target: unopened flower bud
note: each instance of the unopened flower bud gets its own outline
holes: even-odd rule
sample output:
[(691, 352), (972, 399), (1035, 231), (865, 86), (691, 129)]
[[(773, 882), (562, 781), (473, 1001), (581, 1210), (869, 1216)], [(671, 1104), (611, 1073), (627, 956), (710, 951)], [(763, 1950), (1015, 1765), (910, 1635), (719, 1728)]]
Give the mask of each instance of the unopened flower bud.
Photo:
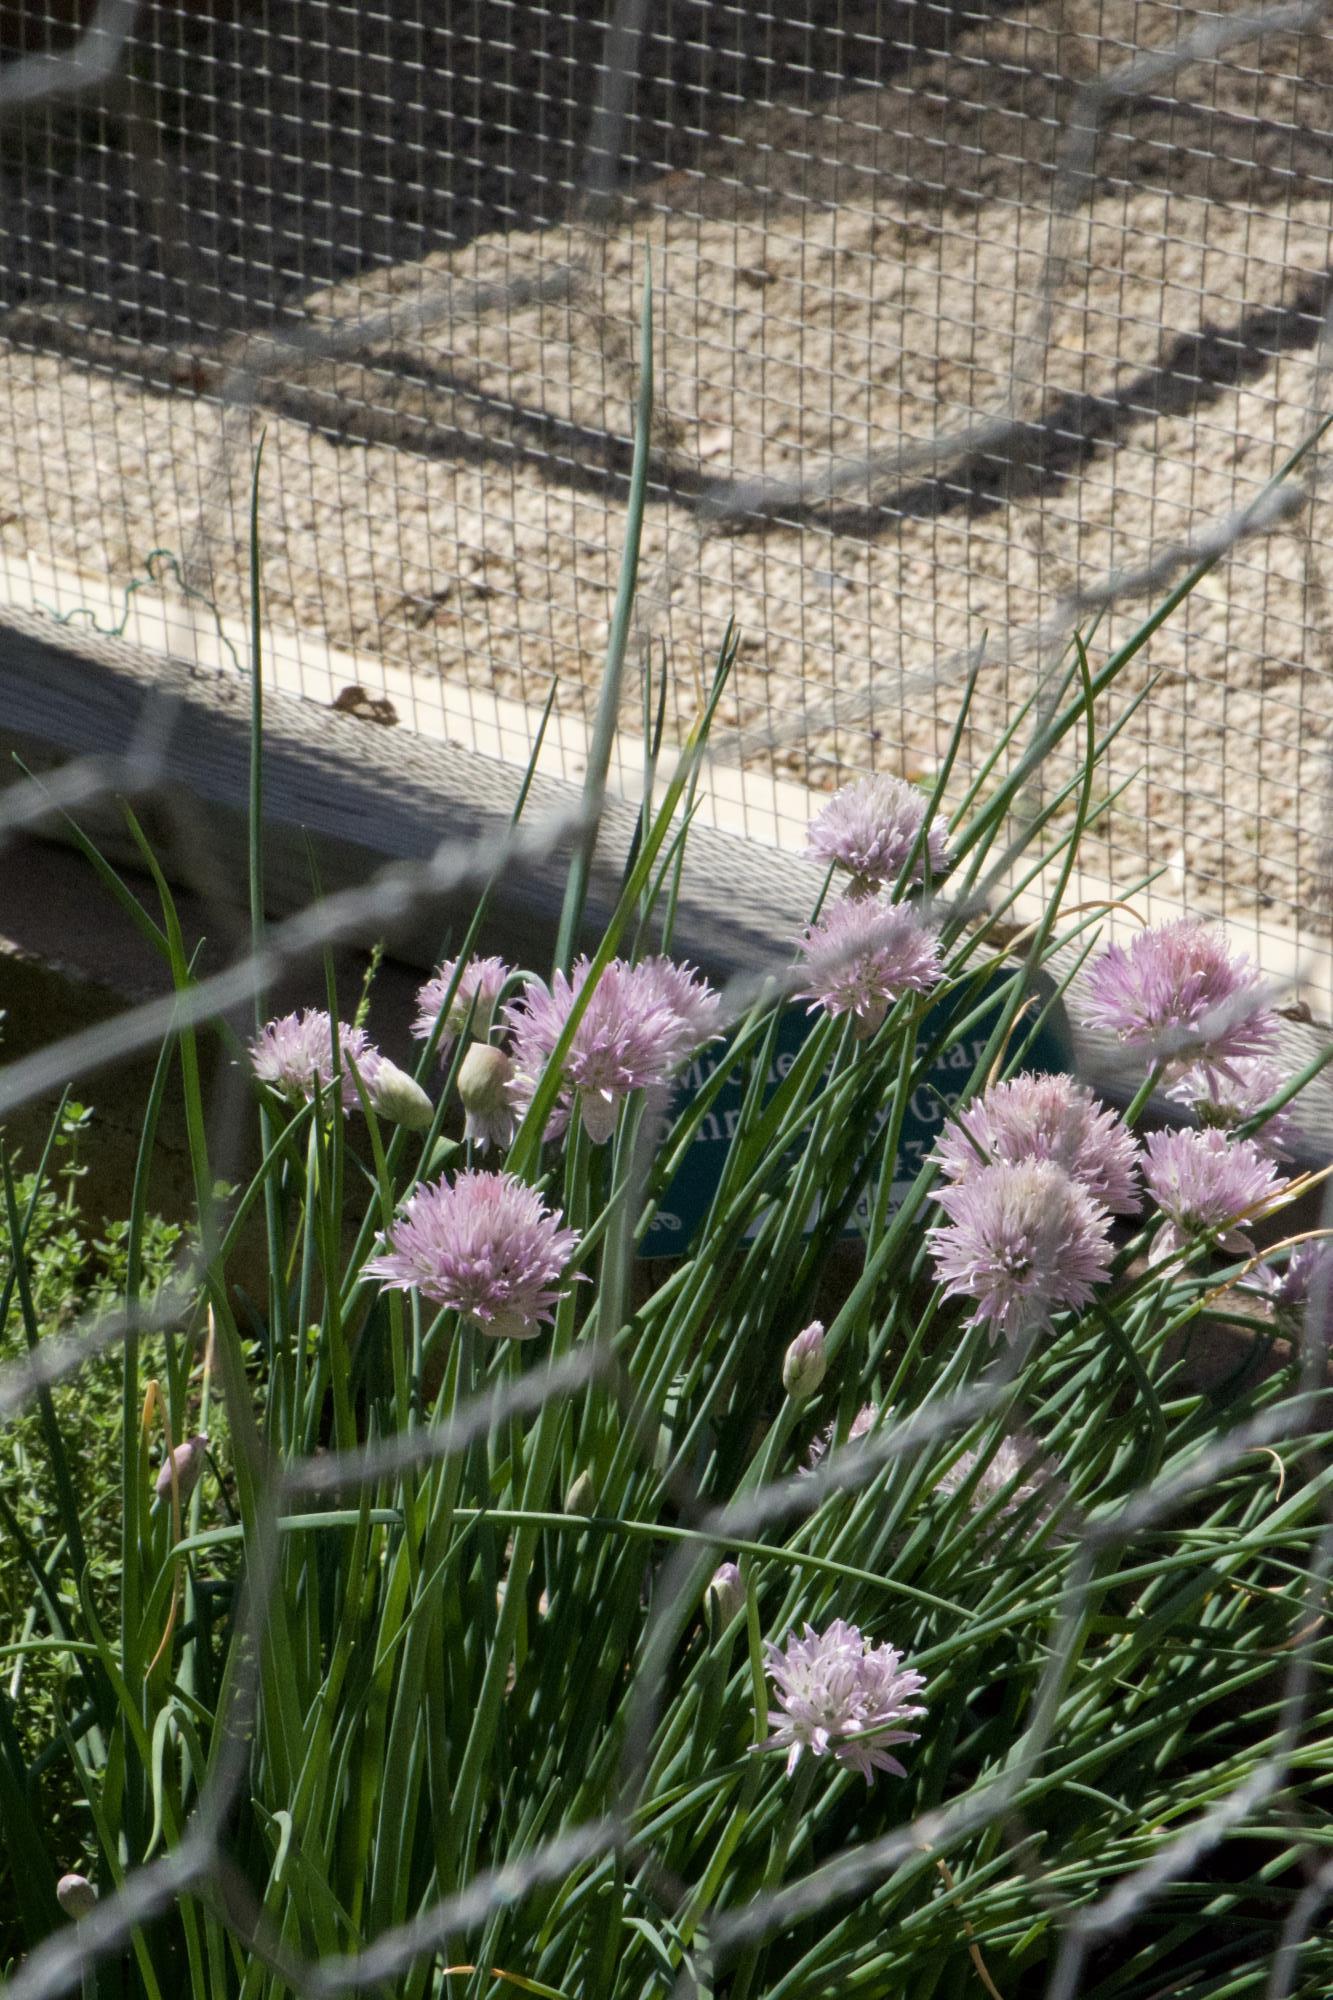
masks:
[(614, 1135), (619, 1109), (619, 1099), (609, 1090), (584, 1089), (579, 1091), (579, 1106), (585, 1131), (590, 1141), (596, 1145), (604, 1144)]
[(409, 1130), (425, 1130), (431, 1125), (434, 1115), (434, 1107), (428, 1095), (410, 1076), (387, 1058), (382, 1058), (367, 1082), (367, 1096), (376, 1113), (387, 1120)]
[(159, 1498), (169, 1499), (173, 1489), (173, 1467), (182, 1505), (188, 1500), (202, 1472), (205, 1463), (210, 1441), (206, 1433), (200, 1433), (179, 1444), (164, 1461), (156, 1479), (156, 1492)]
[(515, 1115), (508, 1088), (513, 1076), (513, 1063), (504, 1051), (487, 1042), (474, 1042), (465, 1054), (457, 1075), (458, 1092), (466, 1113), (465, 1136), (483, 1150), (491, 1144), (507, 1149), (515, 1131)]
[(822, 1322), (815, 1320), (792, 1341), (785, 1354), (782, 1369), (783, 1386), (792, 1401), (798, 1403), (806, 1401), (817, 1392), (824, 1379), (827, 1363), (824, 1341), (825, 1331)]
[(564, 1512), (573, 1515), (590, 1515), (595, 1512), (597, 1500), (595, 1485), (590, 1473), (585, 1467), (573, 1480), (564, 1499)]
[(719, 1628), (726, 1627), (746, 1603), (745, 1586), (738, 1566), (732, 1562), (726, 1562), (719, 1567), (708, 1584), (705, 1594), (705, 1609)]
[(868, 1002), (861, 1012), (855, 1015), (853, 1021), (853, 1039), (858, 1042), (866, 1042), (873, 1038), (887, 1016), (888, 1004), (886, 1000), (876, 998)]
[(90, 1915), (96, 1906), (98, 1898), (96, 1887), (84, 1876), (77, 1873), (65, 1873), (56, 1885), (56, 1898), (63, 1912), (72, 1919), (76, 1920)]

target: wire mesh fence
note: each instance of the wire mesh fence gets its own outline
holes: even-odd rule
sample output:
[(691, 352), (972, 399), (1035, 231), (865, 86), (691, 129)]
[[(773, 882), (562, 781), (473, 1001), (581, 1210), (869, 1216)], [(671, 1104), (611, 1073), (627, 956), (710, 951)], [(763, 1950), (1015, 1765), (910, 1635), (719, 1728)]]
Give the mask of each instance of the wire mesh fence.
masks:
[[(1, 474), (0, 552), (11, 605), (90, 613), (226, 674), (243, 658), (249, 478), (261, 429), (260, 568), (276, 684), (381, 721), (524, 755), (549, 686), (571, 726), (555, 740), (567, 776), (582, 773), (626, 522), (639, 295), (651, 251), (659, 354), (637, 645), (662, 671), (676, 735), (695, 718), (701, 668), (734, 615), (742, 636), (713, 751), (751, 776), (714, 801), (718, 817), (785, 842), (804, 837), (809, 795), (870, 767), (930, 779), (943, 761), (964, 677), (976, 681), (957, 766), (962, 785), (1017, 709), (1051, 678), (1076, 624), (1122, 637), (1192, 561), (1216, 564), (1113, 695), (1145, 697), (1111, 745), (1097, 861), (1114, 887), (1162, 867), (1166, 904), (1222, 914), (1251, 943), (1321, 949), (1329, 707), (1320, 451), (1270, 483), (1325, 418), (1329, 164), (1322, 5), (1196, 16), (1172, 5), (963, 10), (842, 1), (792, 16), (701, 0), (590, 9), (100, 5), (0, 12), (5, 312), (0, 367), (15, 445)], [(1068, 1511), (1068, 1566), (1012, 1757), (964, 1797), (767, 1885), (665, 1961), (671, 2000), (723, 1989), (757, 1942), (842, 1913), (915, 1857), (985, 1833), (1060, 1933), (1049, 2000), (1116, 1990), (1112, 1955), (1179, 1880), (1268, 1807), (1302, 1881), (1245, 1962), (1271, 1999), (1323, 1990), (1328, 1826), (1289, 1781), (1325, 1756), (1327, 1295), (1291, 1351), (1292, 1390), (1091, 1517)], [(1005, 1426), (1023, 1354), (808, 1471), (720, 1503), (681, 1476), (669, 1535), (646, 1576), (641, 1666), (613, 1815), (546, 1833), (364, 1938), (335, 1911), (336, 1950), (291, 1932), (228, 1851), (257, 1733), (283, 1705), (267, 1650), (284, 1540), (316, 1502), (368, 1508), (392, 1486), (601, 1387), (630, 1430), (636, 1407), (601, 1336), (393, 1439), (299, 1452), (282, 1470), (236, 1439), (237, 1476), (253, 1481), (235, 1677), (189, 1822), (10, 1978), (21, 2000), (71, 1990), (183, 1898), (217, 1921), (237, 1956), (216, 1977), (317, 1995), (386, 1989), (470, 1945), (550, 1884), (641, 1875), (673, 1917), (689, 1906), (643, 1857), (656, 1712), (700, 1560), (749, 1544), (986, 1418)], [(1151, 1848), (1127, 1839), (1109, 1858), (1097, 1896), (1068, 1906), (1034, 1861), (1040, 1771), (1114, 1564), (1146, 1560), (1243, 1461), (1288, 1471), (1315, 1495), (1282, 1548), (1299, 1615), (1273, 1639), (1262, 1756), (1216, 1770), (1209, 1807)], [(497, 842), (445, 842), (430, 862), (294, 916), (230, 966), (0, 1076), (0, 1115), (98, 1063), (245, 1006), (289, 963), (543, 854), (581, 827), (545, 821)], [(0, 1372), (0, 1418), (13, 1417), (100, 1352), (200, 1313), (191, 1270), (148, 1311), (101, 1319)], [(989, 1986), (945, 1869), (953, 1942)], [(7, 801), (3, 832), (48, 808), (26, 788)], [(215, 1107), (224, 1131), (246, 1086), (231, 1073)], [(79, 804), (99, 781), (73, 770), (63, 796)], [(234, 1370), (225, 1339), (203, 1367)]]
[[(1083, 619), (1119, 634), (1188, 548), (1220, 543), (1217, 570), (1148, 652), (1108, 783), (1122, 788), (1088, 863), (1119, 887), (1155, 870), (1162, 904), (1219, 913), (1273, 954), (1323, 952), (1329, 688), (1326, 503), (1314, 453), (1303, 507), (1255, 524), (1245, 510), (1324, 414), (1330, 216), (1328, 42), (1319, 4), (1210, 12), (1109, 0), (976, 9), (857, 0), (773, 11), (710, 0), (622, 0), (617, 8), (165, 5), (6, 11), (11, 63), (0, 259), (7, 459), (0, 544), (9, 601), (115, 620), (135, 579), (134, 633), (227, 667), (201, 599), (243, 611), (239, 535), (254, 440), (264, 428), (264, 584), (280, 685), (522, 760), (549, 686), (565, 721), (558, 754), (575, 774), (600, 668), (623, 521), (642, 264), (653, 256), (659, 371), (644, 630), (668, 660), (677, 730), (727, 618), (739, 619), (743, 653), (715, 749), (747, 774), (727, 787), (729, 819), (771, 840), (796, 841), (815, 791), (872, 767), (928, 776), (938, 765), (962, 666), (981, 650), (984, 692), (965, 766)], [(88, 23), (105, 75), (67, 53)]]

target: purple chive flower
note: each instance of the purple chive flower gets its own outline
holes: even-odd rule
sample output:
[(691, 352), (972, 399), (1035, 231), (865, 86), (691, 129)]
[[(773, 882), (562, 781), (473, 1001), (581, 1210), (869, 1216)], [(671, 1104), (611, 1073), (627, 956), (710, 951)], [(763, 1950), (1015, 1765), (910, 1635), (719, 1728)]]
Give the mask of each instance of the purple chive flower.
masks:
[(185, 1440), (175, 1447), (160, 1467), (155, 1484), (157, 1498), (169, 1500), (173, 1491), (173, 1468), (182, 1506), (189, 1500), (206, 1464), (210, 1441), (207, 1434), (202, 1432)]
[(1243, 1288), (1261, 1293), (1276, 1310), (1299, 1313), (1314, 1296), (1326, 1296), (1333, 1288), (1333, 1239), (1324, 1237), (1302, 1241), (1293, 1247), (1284, 1266), (1278, 1266), (1266, 1260), (1240, 1281)]
[(831, 1754), (840, 1765), (859, 1771), (869, 1785), (877, 1769), (905, 1776), (904, 1768), (889, 1752), (888, 1746), (916, 1740), (918, 1732), (896, 1726), (927, 1713), (913, 1698), (925, 1688), (924, 1675), (903, 1666), (902, 1654), (890, 1644), (873, 1645), (855, 1625), (837, 1619), (821, 1635), (807, 1623), (803, 1637), (789, 1636), (784, 1649), (766, 1643), (767, 1668), (780, 1706), (768, 1714), (773, 1733), (762, 1747), (788, 1749), (787, 1770), (791, 1775), (805, 1751), (818, 1758)]
[[(514, 970), (497, 956), (469, 959), (459, 977), (438, 1044), (442, 1059), (471, 1018), (471, 1033), (481, 1040), (488, 1035), (500, 992)], [(457, 958), (443, 960), (433, 977), (417, 990), (418, 1012), (410, 1030), (416, 1039), (427, 1042), (444, 1007), (458, 964)]]
[[(1046, 1482), (1042, 1478), (1026, 1479), (1022, 1476), (1036, 1467), (1036, 1451), (1029, 1442), (1005, 1436), (988, 1456), (984, 1449), (967, 1449), (938, 1477), (933, 1490), (937, 1496), (953, 1497), (977, 1475), (969, 1496), (968, 1505), (972, 1512), (982, 1511), (1000, 1496), (1004, 1495), (998, 1511), (1002, 1518), (1016, 1512), (1037, 1496)], [(976, 1467), (984, 1459), (979, 1475)]]
[[(814, 859), (845, 868), (852, 878), (848, 894), (862, 897), (895, 884), (918, 837), (926, 815), (927, 800), (916, 787), (896, 776), (878, 773), (841, 788), (810, 822), (807, 853)], [(941, 875), (949, 864), (945, 828), (933, 820), (925, 841), (933, 874)], [(919, 857), (911, 879), (919, 882), (925, 870)]]
[(821, 1005), (832, 1016), (853, 1014), (857, 1039), (866, 1039), (882, 1024), (890, 1005), (907, 992), (925, 992), (940, 979), (941, 969), (937, 938), (910, 907), (854, 898), (837, 903), (817, 924), (808, 927), (798, 946), (805, 956), (804, 975), (809, 983), (796, 990), (796, 996), (812, 1000), (811, 1012)]
[(989, 1324), (991, 1335), (1015, 1339), (1029, 1327), (1048, 1327), (1055, 1310), (1084, 1306), (1108, 1275), (1112, 1252), (1108, 1237), (1110, 1219), (1106, 1209), (1052, 1160), (1031, 1160), (1014, 1165), (994, 1164), (938, 1191), (936, 1198), (951, 1220), (929, 1230), (937, 1278), (945, 1284), (946, 1296), (968, 1296), (977, 1302), (968, 1324)]
[[(614, 959), (602, 971), (563, 1059), (562, 1089), (546, 1135), (551, 1138), (564, 1129), (576, 1099), (588, 1136), (597, 1144), (611, 1137), (620, 1104), (635, 1090), (644, 1089), (656, 1102), (675, 1068), (716, 1032), (721, 1007), (711, 989), (689, 969), (655, 957), (638, 966)], [(513, 1039), (513, 1100), (522, 1110), (529, 1104), (590, 972), (589, 960), (579, 960), (570, 979), (557, 971), (549, 991), (534, 981), (504, 1014)]]
[(1142, 1207), (1137, 1178), (1138, 1144), (1130, 1130), (1081, 1086), (1064, 1075), (1021, 1075), (994, 1085), (956, 1117), (941, 1134), (934, 1156), (945, 1174), (957, 1182), (984, 1165), (1046, 1159), (1055, 1162), (1095, 1200), (1116, 1214), (1135, 1214)]
[[(830, 1422), (811, 1442), (808, 1448), (804, 1470), (814, 1472), (823, 1461), (834, 1444), (836, 1436), (836, 1422)], [(846, 1445), (851, 1445), (861, 1440), (874, 1428), (879, 1413), (873, 1404), (865, 1404), (856, 1414), (849, 1429)]]
[[(1228, 1075), (1203, 1062), (1189, 1067), (1165, 1092), (1168, 1098), (1188, 1107), (1201, 1125), (1227, 1130), (1256, 1116), (1289, 1083), (1289, 1074), (1268, 1055), (1240, 1058), (1228, 1065)], [(1276, 1159), (1288, 1159), (1298, 1128), (1289, 1103), (1270, 1115), (1252, 1136), (1256, 1143)]]
[(510, 1174), (468, 1170), (454, 1178), (418, 1186), (385, 1238), (385, 1251), (365, 1263), (364, 1274), (381, 1278), (388, 1288), (411, 1289), (477, 1323), (483, 1332), (495, 1337), (531, 1338), (562, 1294), (552, 1287), (579, 1243), (578, 1231), (560, 1227), (561, 1213), (548, 1211), (538, 1193)]
[(673, 1068), (719, 1034), (722, 1026), (722, 1003), (719, 995), (694, 968), (659, 954), (640, 961), (634, 969), (639, 988), (669, 1010), (676, 1020), (676, 1048), (672, 1061)]
[[(293, 1104), (313, 1098), (316, 1080), (323, 1091), (333, 1088), (333, 1027), (326, 1011), (308, 1009), (267, 1022), (248, 1047), (255, 1076)], [(336, 1029), (340, 1054), (340, 1100), (345, 1111), (357, 1107), (359, 1100), (351, 1066), (353, 1062), (369, 1092), (383, 1058), (362, 1029), (339, 1022)]]
[(1196, 919), (1183, 918), (1140, 933), (1127, 949), (1113, 943), (1090, 967), (1083, 996), (1084, 1024), (1112, 1031), (1132, 1053), (1149, 1063), (1204, 1063), (1228, 1076), (1239, 1059), (1264, 1053), (1276, 1035), (1277, 1021), (1267, 1004), (1267, 986), (1258, 968), (1243, 954), (1231, 954), (1221, 931)]
[(1152, 1261), (1159, 1261), (1200, 1233), (1214, 1234), (1221, 1249), (1252, 1254), (1253, 1244), (1243, 1227), (1271, 1211), (1287, 1182), (1270, 1156), (1251, 1139), (1230, 1139), (1224, 1131), (1208, 1128), (1153, 1132), (1146, 1141), (1144, 1174), (1149, 1193), (1168, 1221), (1153, 1245)]

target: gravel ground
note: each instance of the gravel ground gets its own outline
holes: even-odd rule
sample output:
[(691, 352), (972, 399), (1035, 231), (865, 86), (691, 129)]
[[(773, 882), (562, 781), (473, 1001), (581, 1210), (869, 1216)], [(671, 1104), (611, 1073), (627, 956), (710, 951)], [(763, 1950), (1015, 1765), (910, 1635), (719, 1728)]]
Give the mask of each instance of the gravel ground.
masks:
[[(263, 421), (264, 582), (272, 619), (401, 665), (539, 702), (554, 676), (563, 707), (586, 709), (599, 669), (624, 514), (636, 304), (649, 248), (656, 290), (658, 440), (645, 541), (648, 617), (666, 652), (675, 718), (691, 714), (702, 669), (733, 614), (743, 641), (725, 728), (744, 729), (755, 758), (818, 788), (872, 764), (928, 776), (955, 720), (959, 657), (985, 639), (989, 648), (961, 764), (989, 748), (1037, 672), (1024, 638), (1065, 597), (1200, 533), (1257, 495), (1327, 401), (1315, 349), (1330, 282), (1333, 38), (1275, 39), (1184, 70), (1152, 101), (1119, 108), (1100, 146), (1092, 195), (1070, 218), (1041, 328), (1053, 163), (1077, 85), (1200, 18), (1137, 0), (1047, 0), (966, 30), (865, 83), (748, 111), (671, 173), (642, 179), (601, 231), (567, 216), (538, 231), (508, 228), (307, 295), (315, 321), (421, 309), (361, 357), (285, 368), (259, 391), (262, 413), (220, 402), (238, 345), (165, 339), (157, 349), (77, 310), (17, 308), (0, 351), (0, 415), (18, 446), (0, 465), (0, 539), (92, 573), (131, 577), (154, 546), (175, 550), (230, 611), (242, 602), (234, 518), (248, 483), (248, 447)], [(1166, 863), (1186, 900), (1248, 926), (1315, 932), (1333, 696), (1325, 576), (1333, 517), (1319, 494), (1291, 523), (1233, 551), (1140, 656), (1117, 698), (1153, 687), (1116, 746), (1099, 866), (1122, 886)], [(438, 304), (448, 285), (552, 279), (570, 258), (587, 274), (573, 297), (470, 315)], [(1015, 421), (1003, 445), (894, 473), (893, 453), (1003, 410)], [(1129, 634), (1143, 605), (1121, 598), (1097, 631), (1095, 648)], [(873, 483), (853, 470), (869, 453), (887, 462)]]

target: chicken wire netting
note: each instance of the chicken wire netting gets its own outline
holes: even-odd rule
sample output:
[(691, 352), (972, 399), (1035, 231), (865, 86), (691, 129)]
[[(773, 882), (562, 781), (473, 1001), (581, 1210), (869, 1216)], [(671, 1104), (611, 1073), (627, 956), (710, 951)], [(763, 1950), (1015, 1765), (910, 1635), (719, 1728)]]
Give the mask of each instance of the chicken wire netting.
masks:
[(682, 733), (728, 618), (740, 621), (741, 651), (717, 756), (743, 772), (714, 809), (728, 824), (792, 845), (815, 793), (873, 767), (930, 780), (944, 751), (964, 674), (980, 663), (959, 781), (1082, 625), (1100, 646), (1126, 637), (1198, 549), (1221, 550), (1217, 565), (1144, 651), (1123, 689), (1148, 695), (1120, 735), (1084, 869), (1122, 893), (1153, 871), (1161, 903), (1221, 914), (1272, 963), (1323, 952), (1330, 690), (1328, 559), (1333, 528), (1315, 451), (1277, 511), (1255, 504), (1326, 411), (1333, 53), (1322, 3), (1202, 12), (1153, 0), (1043, 0), (984, 8), (847, 0), (770, 7), (719, 0), (607, 0), (565, 8), (521, 1), (53, 0), (37, 6), (2, 4), (0, 317), (0, 586), (11, 603), (93, 618), (231, 672), (245, 607), (248, 488), (259, 433), (263, 588), (275, 680), (314, 699), (522, 760), (552, 682), (560, 721), (551, 752), (575, 776), (600, 675), (624, 529), (643, 274), (651, 253), (657, 370), (639, 641), (666, 667), (670, 732)]
[[(853, 0), (771, 11), (714, 0), (607, 0), (566, 11), (493, 1), (331, 6), (319, 0), (63, 0), (43, 8), (0, 0), (0, 424), (0, 583), (12, 607), (98, 621), (227, 674), (244, 668), (249, 491), (256, 449), (267, 655), (276, 684), (367, 718), (523, 758), (554, 682), (556, 762), (577, 776), (601, 670), (626, 518), (640, 300), (650, 250), (658, 385), (636, 656), (666, 669), (669, 731), (681, 735), (729, 618), (742, 642), (718, 754), (745, 778), (713, 792), (715, 817), (796, 844), (811, 796), (869, 767), (930, 777), (975, 671), (960, 783), (1081, 626), (1114, 644), (1202, 554), (1216, 563), (1122, 681), (1121, 702), (1146, 694), (1117, 739), (1084, 866), (1122, 891), (1159, 869), (1158, 900), (1220, 914), (1267, 956), (1322, 950), (1329, 716), (1328, 509), (1317, 450), (1279, 490), (1269, 482), (1325, 417), (1332, 70), (1320, 4), (1213, 13), (1111, 0), (977, 10)], [(384, 1991), (426, 1952), (626, 1839), (618, 1818), (558, 1831), (371, 1940), (316, 1964), (275, 1941), (227, 1850), (228, 1815), (244, 1787), (280, 1508), (358, 1494), (592, 1384), (602, 1359), (593, 1345), (426, 1430), (303, 1458), (265, 1487), (227, 1735), (187, 1825), (80, 1924), (54, 1934), (9, 1981), (24, 2000), (70, 1991), (179, 1895), (209, 1896), (236, 1943), (303, 1993)], [(1300, 1392), (1142, 1491), (1082, 1541), (1023, 1744), (996, 1785), (739, 1907), (714, 1934), (722, 1948), (861, 1891), (901, 1859), (974, 1827), (1017, 1838), (1010, 1805), (1042, 1754), (1101, 1555), (1172, 1525), (1242, 1454), (1276, 1462), (1324, 1416), (1327, 1298), (1310, 1315)], [(442, 891), (532, 863), (551, 828), (441, 848), (431, 864), (338, 896), (273, 928), (263, 952), (7, 1067), (0, 1115), (252, 996), (272, 974)], [(1112, 1856), (1105, 1895), (1065, 1920), (1049, 2000), (1074, 2000), (1095, 1951), (1321, 1755), (1306, 1700), (1321, 1666), (1330, 1530), (1308, 1550), (1308, 1617), (1279, 1649), (1273, 1750), (1146, 1858)], [(1304, 1881), (1264, 1936), (1273, 2000), (1295, 1992), (1333, 1886), (1325, 1828), (1290, 1822)], [(165, 1328), (182, 1303), (169, 1293), (154, 1313), (81, 1324), (0, 1371), (0, 1421), (128, 1334)], [(781, 1518), (781, 1483), (696, 1517), (724, 1546)], [(886, 1455), (989, 1409), (1003, 1379), (885, 1435)], [(675, 1568), (654, 1583), (664, 1629), (685, 1586)], [(7, 808), (11, 831), (37, 810), (21, 789)]]

